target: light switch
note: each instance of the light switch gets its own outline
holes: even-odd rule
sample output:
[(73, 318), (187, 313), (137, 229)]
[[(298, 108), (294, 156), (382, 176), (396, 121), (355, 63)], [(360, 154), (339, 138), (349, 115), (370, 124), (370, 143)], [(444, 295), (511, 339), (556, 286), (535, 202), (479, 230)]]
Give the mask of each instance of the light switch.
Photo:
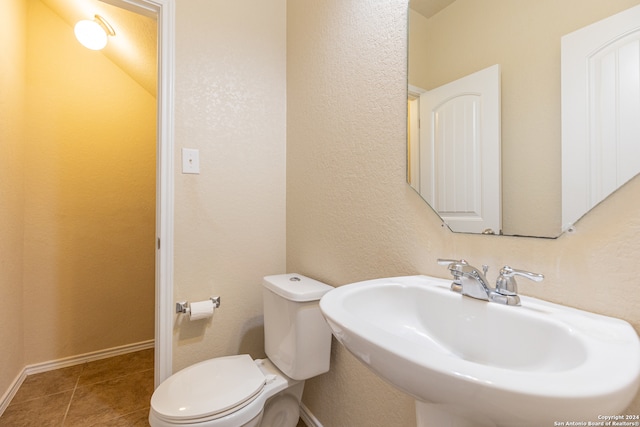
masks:
[(194, 149), (182, 148), (182, 174), (200, 174), (199, 161), (199, 149)]

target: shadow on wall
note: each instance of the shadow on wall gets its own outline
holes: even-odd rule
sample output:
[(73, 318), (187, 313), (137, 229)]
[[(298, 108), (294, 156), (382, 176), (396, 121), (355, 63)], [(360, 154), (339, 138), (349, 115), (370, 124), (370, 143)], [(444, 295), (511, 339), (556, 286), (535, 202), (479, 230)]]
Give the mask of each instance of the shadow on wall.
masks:
[[(238, 349), (238, 354), (250, 354), (254, 359), (267, 357), (264, 351), (264, 316), (255, 316), (255, 317), (248, 319), (243, 325), (241, 332), (242, 337)], [(257, 350), (259, 354), (254, 354)]]
[[(253, 359), (265, 358), (264, 347), (264, 317), (261, 315), (250, 318), (243, 324), (239, 334), (240, 338), (239, 343), (237, 348), (233, 348), (231, 341), (226, 349), (226, 354), (250, 354)], [(179, 314), (174, 324), (174, 330), (178, 335), (178, 341), (183, 344), (203, 341), (209, 327), (222, 327), (220, 321), (216, 326), (216, 319), (217, 313), (214, 312), (213, 317), (190, 321), (188, 315)], [(234, 339), (233, 342), (238, 342)]]

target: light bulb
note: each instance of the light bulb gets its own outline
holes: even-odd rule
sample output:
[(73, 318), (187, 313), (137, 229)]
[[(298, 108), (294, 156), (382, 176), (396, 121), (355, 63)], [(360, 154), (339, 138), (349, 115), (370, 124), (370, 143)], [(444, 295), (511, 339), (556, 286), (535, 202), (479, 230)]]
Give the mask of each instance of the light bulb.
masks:
[(81, 44), (86, 47), (93, 50), (101, 50), (107, 45), (108, 36), (114, 36), (115, 34), (112, 28), (103, 18), (96, 14), (94, 20), (81, 20), (75, 25), (74, 30), (76, 37)]
[(76, 37), (81, 44), (91, 50), (101, 50), (107, 45), (107, 35), (103, 28), (96, 21), (88, 20), (81, 20), (75, 25), (74, 30)]

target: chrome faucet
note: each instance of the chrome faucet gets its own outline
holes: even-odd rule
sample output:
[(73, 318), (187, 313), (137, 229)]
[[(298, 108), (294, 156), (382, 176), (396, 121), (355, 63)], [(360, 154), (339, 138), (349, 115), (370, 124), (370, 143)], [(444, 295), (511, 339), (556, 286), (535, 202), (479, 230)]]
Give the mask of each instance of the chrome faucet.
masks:
[(500, 271), (497, 279), (495, 289), (490, 286), (485, 276), (489, 266), (483, 265), (482, 272), (470, 265), (464, 260), (437, 259), (440, 265), (447, 265), (454, 278), (451, 288), (454, 291), (473, 298), (494, 302), (507, 305), (520, 305), (520, 298), (517, 293), (517, 284), (514, 276), (522, 276), (537, 282), (543, 280), (543, 275), (522, 270), (514, 269), (508, 266), (504, 266)]

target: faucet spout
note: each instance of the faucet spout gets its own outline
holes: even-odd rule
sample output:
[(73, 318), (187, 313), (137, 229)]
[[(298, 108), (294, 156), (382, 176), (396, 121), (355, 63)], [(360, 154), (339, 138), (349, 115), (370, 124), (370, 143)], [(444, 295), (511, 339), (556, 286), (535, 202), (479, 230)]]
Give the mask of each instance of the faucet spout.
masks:
[(449, 264), (449, 269), (453, 275), (460, 274), (461, 292), (464, 295), (483, 300), (489, 300), (492, 290), (486, 278), (484, 273), (480, 271), (476, 268), (468, 264)]
[(438, 264), (443, 265), (447, 265), (449, 270), (454, 278), (453, 282), (451, 286), (451, 290), (476, 299), (489, 301), (507, 305), (520, 305), (520, 298), (517, 293), (517, 286), (514, 276), (522, 276), (537, 282), (543, 280), (543, 275), (521, 270), (514, 269), (508, 266), (504, 266), (500, 271), (495, 288), (490, 286), (485, 276), (488, 268), (487, 265), (483, 266), (483, 273), (463, 260), (438, 259)]
[(438, 259), (438, 264), (443, 265), (447, 265), (450, 272), (454, 278), (451, 288), (454, 291), (478, 299), (485, 300), (489, 300), (493, 291), (489, 285), (485, 276), (486, 272), (486, 265), (483, 272), (469, 264), (463, 259), (459, 260), (445, 259)]

